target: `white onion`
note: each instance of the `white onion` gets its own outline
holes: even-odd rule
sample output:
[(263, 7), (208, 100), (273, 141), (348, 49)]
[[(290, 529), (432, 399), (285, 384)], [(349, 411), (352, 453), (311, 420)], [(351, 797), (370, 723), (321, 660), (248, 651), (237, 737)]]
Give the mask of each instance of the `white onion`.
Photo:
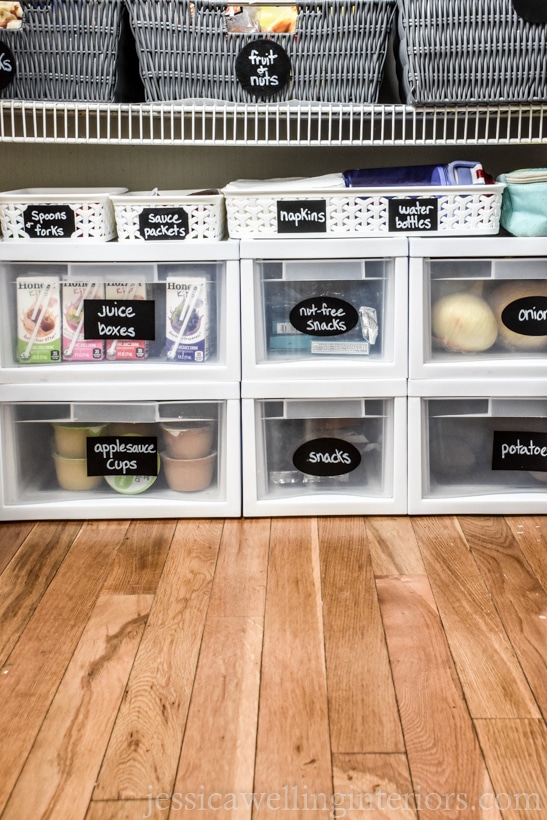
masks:
[(432, 310), (432, 334), (447, 349), (452, 351), (473, 353), (488, 350), (496, 341), (498, 330), (496, 318), (492, 310), (485, 300), (478, 296), (467, 292), (462, 292), (445, 296), (435, 303)]

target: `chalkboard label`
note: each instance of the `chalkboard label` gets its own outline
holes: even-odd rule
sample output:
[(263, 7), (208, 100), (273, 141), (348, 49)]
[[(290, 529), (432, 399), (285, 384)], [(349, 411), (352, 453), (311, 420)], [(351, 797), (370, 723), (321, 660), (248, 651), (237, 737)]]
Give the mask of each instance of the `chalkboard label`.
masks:
[(290, 313), (290, 321), (294, 328), (306, 335), (326, 337), (342, 335), (355, 327), (359, 319), (358, 313), (350, 303), (334, 297), (324, 296), (316, 296), (304, 300), (293, 307)]
[(277, 233), (284, 234), (327, 233), (326, 200), (287, 200), (277, 202)]
[(309, 475), (327, 477), (348, 474), (357, 468), (361, 462), (361, 455), (355, 446), (348, 442), (340, 439), (324, 437), (312, 440), (305, 443), (298, 448), (293, 455), (293, 465), (302, 472)]
[(144, 208), (141, 214), (139, 214), (139, 230), (142, 237), (145, 241), (170, 240), (184, 240), (188, 236), (189, 230), (189, 219), (186, 210), (182, 208)]
[(492, 470), (500, 470), (547, 471), (547, 433), (542, 433), (494, 431), (493, 436), (493, 451)]
[(547, 23), (547, 5), (544, 0), (512, 0), (512, 3), (517, 14), (528, 22), (538, 24)]
[(16, 63), (15, 58), (11, 50), (5, 43), (0, 43), (0, 91), (8, 87), (14, 79), (16, 74)]
[(146, 341), (155, 339), (155, 302), (151, 300), (86, 300), (84, 302), (84, 339), (101, 339), (127, 341), (138, 340)]
[(102, 436), (86, 438), (87, 458), (87, 472), (89, 476), (117, 476), (122, 475), (145, 476), (158, 476), (158, 437), (133, 436)]
[(257, 39), (248, 43), (240, 50), (235, 63), (235, 69), (237, 80), (245, 90), (257, 97), (268, 97), (280, 92), (290, 81), (292, 73), (292, 67), (290, 59), (284, 48), (275, 41), (267, 39)]
[(547, 336), (547, 297), (543, 296), (519, 298), (506, 306), (501, 315), (502, 322), (508, 329), (517, 333), (528, 336)]
[(75, 231), (75, 212), (69, 205), (29, 205), (24, 212), (24, 224), (26, 233), (32, 238), (48, 239), (53, 238), (70, 238)]
[(390, 232), (429, 232), (438, 230), (438, 198), (412, 198), (391, 198), (388, 203), (388, 226)]

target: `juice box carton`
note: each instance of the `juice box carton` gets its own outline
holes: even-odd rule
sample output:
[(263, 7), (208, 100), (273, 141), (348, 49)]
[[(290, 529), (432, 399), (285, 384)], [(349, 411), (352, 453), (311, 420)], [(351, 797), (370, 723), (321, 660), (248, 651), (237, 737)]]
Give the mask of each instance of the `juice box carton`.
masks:
[[(114, 361), (142, 360), (148, 358), (149, 348), (149, 341), (144, 339), (114, 338), (106, 341), (106, 359)], [(146, 300), (148, 293), (146, 282), (135, 282), (131, 280), (120, 280), (107, 280), (105, 286), (105, 300), (121, 301)]]
[(60, 282), (58, 277), (25, 275), (16, 279), (17, 327), (17, 361), (21, 363), (42, 364), (56, 363), (61, 361), (61, 325)]
[(100, 339), (86, 339), (84, 332), (85, 300), (104, 299), (104, 282), (97, 279), (92, 280), (84, 281), (63, 280), (62, 285), (62, 355), (64, 361), (101, 361), (104, 357), (104, 341)]
[(169, 276), (166, 281), (166, 343), (167, 359), (173, 361), (202, 363), (208, 359), (210, 351), (210, 323), (209, 282), (206, 277), (191, 277)]

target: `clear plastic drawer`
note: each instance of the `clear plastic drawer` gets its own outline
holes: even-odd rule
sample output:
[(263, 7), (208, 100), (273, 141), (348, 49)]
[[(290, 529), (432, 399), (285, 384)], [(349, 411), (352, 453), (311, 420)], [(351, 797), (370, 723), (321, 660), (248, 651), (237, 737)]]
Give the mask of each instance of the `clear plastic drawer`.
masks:
[[(241, 511), (239, 482), (232, 479), (240, 470), (239, 398), (154, 401), (143, 400), (91, 401), (89, 394), (86, 398), (62, 401), (1, 401), (0, 406), (2, 457), (1, 473), (3, 518), (85, 518), (179, 516), (239, 516)], [(97, 387), (97, 396), (105, 392), (103, 385)]]
[(245, 515), (326, 515), (392, 512), (406, 513), (406, 401), (404, 397), (367, 395), (366, 389), (361, 395), (332, 399), (315, 396), (311, 389), (307, 398), (244, 398), (242, 403), (244, 480), (243, 487)]

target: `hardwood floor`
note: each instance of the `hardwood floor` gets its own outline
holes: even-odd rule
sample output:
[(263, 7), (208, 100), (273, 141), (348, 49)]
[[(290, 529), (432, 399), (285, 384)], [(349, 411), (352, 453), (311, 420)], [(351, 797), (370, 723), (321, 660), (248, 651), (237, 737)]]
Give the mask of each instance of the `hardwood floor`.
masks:
[(186, 818), (229, 820), (317, 819), (380, 820), (547, 820), (547, 517), (445, 517), (429, 518), (331, 518), (0, 523), (0, 820), (151, 820)]

